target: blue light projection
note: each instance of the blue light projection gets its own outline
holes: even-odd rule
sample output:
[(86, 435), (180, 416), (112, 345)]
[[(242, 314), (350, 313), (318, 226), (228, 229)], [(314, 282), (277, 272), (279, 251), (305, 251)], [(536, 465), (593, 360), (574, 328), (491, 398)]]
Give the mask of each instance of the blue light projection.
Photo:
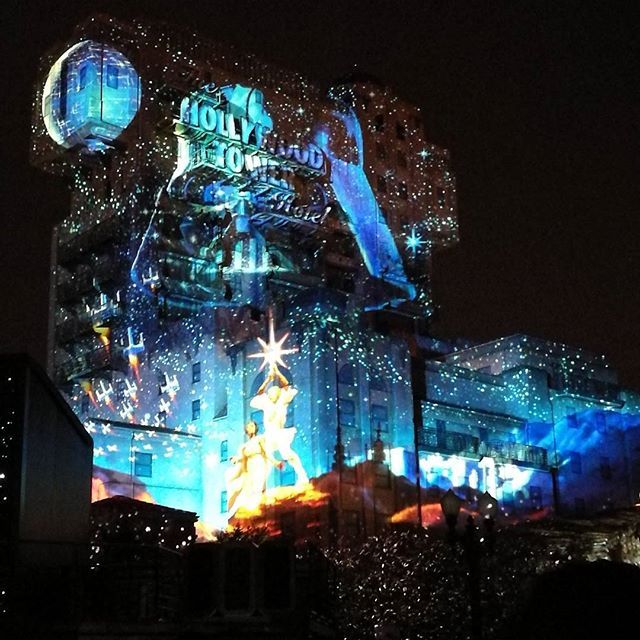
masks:
[[(366, 266), (370, 274), (391, 284), (397, 291), (395, 296), (392, 292), (390, 299), (369, 302), (367, 309), (380, 308), (390, 303), (394, 306), (408, 300), (414, 299), (416, 295), (415, 287), (407, 279), (395, 240), (386, 222), (364, 169), (364, 147), (362, 131), (357, 115), (349, 105), (338, 100), (336, 106), (330, 113), (333, 121), (320, 127), (316, 134), (316, 142), (330, 160), (332, 172), (331, 177), (331, 186), (341, 207), (346, 213), (349, 226), (356, 240)], [(347, 139), (346, 145), (335, 148), (333, 127), (344, 128)]]
[[(44, 122), (34, 128), (34, 158), (72, 176), (72, 211), (57, 229), (52, 373), (94, 439), (94, 498), (123, 494), (197, 512), (208, 528), (224, 527), (234, 503), (224, 476), (243, 480), (232, 458), (264, 454), (256, 486), (268, 497), (329, 475), (339, 442), (347, 468), (371, 460), (375, 442), (382, 442), (391, 471), (419, 484), (433, 503), (449, 487), (472, 503), (486, 489), (499, 499), (504, 514), (541, 514), (554, 505), (554, 469), (562, 503), (572, 508), (583, 500), (589, 509), (628, 502), (626, 483), (617, 481), (638, 439), (640, 399), (616, 387), (614, 375), (599, 359), (561, 345), (517, 335), (475, 347), (429, 338), (425, 322), (432, 310), (430, 279), (432, 251), (457, 241), (455, 186), (447, 152), (425, 141), (419, 111), (376, 83), (343, 82), (326, 95), (306, 80), (250, 59), (236, 61), (212, 42), (200, 49), (199, 38), (173, 40), (171, 34), (141, 25), (131, 32), (109, 22), (102, 34), (89, 29), (54, 65), (36, 105), (44, 104)], [(110, 147), (109, 160), (87, 173), (80, 152)], [(291, 400), (279, 415), (277, 439), (263, 394)], [(288, 356), (267, 372), (253, 356), (261, 352), (274, 356), (283, 349)], [(122, 132), (134, 116), (140, 120), (135, 145)], [(131, 52), (141, 77), (116, 49)], [(50, 136), (62, 146), (52, 155)]]
[(92, 41), (83, 41), (68, 49), (54, 64), (47, 78), (42, 97), (42, 113), (47, 131), (56, 143), (67, 148), (79, 144), (93, 151), (106, 149), (131, 122), (140, 107), (140, 82), (135, 69), (122, 53), (106, 45)]

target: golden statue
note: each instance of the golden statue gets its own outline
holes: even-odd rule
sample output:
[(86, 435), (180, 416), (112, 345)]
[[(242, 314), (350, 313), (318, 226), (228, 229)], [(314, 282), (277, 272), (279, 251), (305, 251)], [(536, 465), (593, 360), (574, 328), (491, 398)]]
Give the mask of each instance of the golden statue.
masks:
[(251, 419), (245, 426), (245, 433), (248, 439), (239, 449), (237, 455), (230, 458), (234, 466), (229, 469), (226, 475), (226, 480), (228, 496), (228, 513), (229, 519), (240, 509), (248, 511), (254, 511), (258, 509), (261, 503), (265, 489), (267, 476), (271, 465), (282, 468), (284, 462), (275, 460), (266, 446), (263, 436), (258, 435), (258, 425)]
[(283, 460), (292, 465), (296, 474), (296, 487), (302, 487), (308, 483), (308, 477), (301, 463), (299, 456), (293, 451), (291, 444), (297, 431), (295, 427), (286, 427), (286, 418), (289, 405), (298, 392), (289, 382), (279, 369), (276, 363), (272, 361), (267, 377), (258, 390), (257, 394), (250, 400), (250, 407), (263, 411), (264, 435), (265, 446), (270, 455), (275, 451), (279, 452)]

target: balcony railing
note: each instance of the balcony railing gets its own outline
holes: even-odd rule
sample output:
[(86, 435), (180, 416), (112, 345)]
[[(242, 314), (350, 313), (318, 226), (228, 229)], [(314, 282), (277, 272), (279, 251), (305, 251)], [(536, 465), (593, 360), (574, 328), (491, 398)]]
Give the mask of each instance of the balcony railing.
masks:
[(109, 352), (104, 346), (75, 357), (69, 359), (61, 363), (55, 370), (55, 377), (57, 382), (63, 383), (73, 379), (87, 375), (92, 372), (110, 367), (111, 361)]
[(616, 385), (605, 381), (597, 380), (575, 375), (570, 377), (562, 377), (558, 376), (552, 380), (551, 385), (553, 389), (561, 393), (571, 394), (584, 397), (600, 399), (610, 402), (617, 402), (619, 399), (620, 388)]
[(434, 429), (423, 429), (420, 434), (418, 446), (420, 450), (477, 458), (484, 457), (490, 457), (499, 462), (546, 469), (548, 465), (547, 451), (543, 448), (525, 444), (505, 442), (481, 442), (479, 438), (471, 435), (453, 432), (440, 432)]
[(501, 442), (491, 442), (489, 443), (481, 443), (479, 449), (479, 454), (487, 457), (491, 457), (500, 462), (545, 468), (548, 466), (547, 450), (541, 447), (517, 443)]
[(473, 457), (477, 456), (480, 442), (479, 438), (466, 434), (451, 432), (439, 432), (434, 429), (423, 429), (420, 435), (419, 442), (419, 447), (430, 451), (462, 455), (469, 455)]

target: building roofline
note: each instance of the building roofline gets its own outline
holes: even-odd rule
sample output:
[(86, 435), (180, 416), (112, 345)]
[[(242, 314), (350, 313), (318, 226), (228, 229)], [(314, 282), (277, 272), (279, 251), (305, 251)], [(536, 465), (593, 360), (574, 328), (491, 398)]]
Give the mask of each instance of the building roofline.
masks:
[(77, 417), (54, 384), (40, 365), (33, 357), (26, 353), (0, 354), (0, 364), (5, 364), (22, 367), (26, 370), (33, 373), (35, 377), (42, 385), (46, 389), (54, 403), (70, 422), (77, 433), (86, 444), (93, 447), (93, 439), (84, 427), (82, 423)]
[(564, 348), (574, 352), (579, 353), (588, 360), (598, 361), (602, 361), (602, 364), (608, 364), (604, 355), (598, 355), (587, 350), (576, 347), (554, 340), (548, 340), (522, 333), (516, 333), (496, 338), (492, 340), (475, 345), (471, 347), (450, 353), (442, 356), (448, 361), (467, 355), (489, 351), (492, 346), (497, 346), (500, 342), (516, 344), (518, 342), (530, 341), (532, 343), (543, 344), (547, 344), (555, 349), (560, 348)]

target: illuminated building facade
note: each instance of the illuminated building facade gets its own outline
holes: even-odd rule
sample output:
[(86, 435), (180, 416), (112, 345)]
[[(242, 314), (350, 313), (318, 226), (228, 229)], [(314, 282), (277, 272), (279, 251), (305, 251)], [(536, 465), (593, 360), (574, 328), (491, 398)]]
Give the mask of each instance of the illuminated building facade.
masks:
[[(326, 94), (306, 79), (190, 33), (99, 17), (82, 24), (65, 44), (43, 59), (34, 108), (32, 159), (38, 167), (66, 176), (71, 184), (71, 212), (56, 228), (53, 245), (49, 369), (95, 440), (94, 499), (121, 494), (195, 512), (210, 527), (223, 527), (234, 499), (248, 500), (263, 486), (304, 485), (304, 475), (316, 478), (330, 470), (338, 443), (349, 466), (368, 460), (379, 433), (392, 473), (414, 479), (418, 468), (422, 487), (457, 488), (471, 498), (488, 488), (509, 512), (551, 507), (555, 498), (550, 468), (558, 466), (555, 501), (585, 510), (630, 500), (637, 488), (629, 461), (636, 397), (619, 390), (606, 363), (562, 346), (519, 337), (459, 350), (427, 337), (432, 305), (430, 278), (432, 252), (457, 242), (455, 183), (447, 151), (426, 141), (419, 111), (370, 78), (352, 77), (334, 84)], [(587, 467), (590, 448), (599, 449), (601, 478), (577, 483), (566, 470)], [(625, 459), (626, 483), (606, 481), (605, 475)], [(244, 427), (252, 419), (259, 432)], [(592, 426), (597, 436), (582, 437)]]

